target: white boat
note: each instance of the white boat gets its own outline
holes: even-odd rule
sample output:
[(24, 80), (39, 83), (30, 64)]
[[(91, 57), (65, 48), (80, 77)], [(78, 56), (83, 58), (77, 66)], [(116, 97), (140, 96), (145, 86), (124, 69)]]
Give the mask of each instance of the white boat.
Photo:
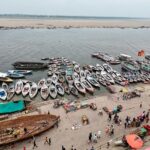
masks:
[(86, 77), (89, 76), (91, 76), (91, 73), (87, 70), (85, 70), (85, 73)]
[(38, 87), (36, 83), (34, 82), (33, 82), (29, 92), (29, 96), (31, 99), (35, 97), (37, 95), (38, 91)]
[(74, 71), (78, 73), (80, 73), (80, 67), (77, 63), (74, 67)]
[(85, 89), (89, 92), (93, 94), (94, 93), (94, 89), (90, 83), (86, 80), (82, 78), (80, 79), (81, 83)]
[(7, 91), (7, 100), (11, 100), (15, 94), (15, 89), (14, 85), (13, 85), (9, 86), (9, 87)]
[(70, 93), (75, 96), (78, 97), (78, 91), (73, 85), (69, 85)]
[(12, 74), (14, 73), (17, 74), (15, 73), (19, 74), (17, 73), (25, 75), (32, 74), (32, 71), (30, 70), (8, 70), (9, 71), (7, 72)]
[(31, 88), (29, 83), (26, 83), (22, 89), (22, 94), (24, 97), (28, 95), (30, 90), (30, 88)]
[(2, 88), (6, 91), (8, 90), (8, 86), (4, 81), (2, 84)]
[(111, 75), (107, 73), (104, 71), (102, 71), (101, 74), (102, 77), (106, 79), (105, 80), (110, 82), (112, 84), (116, 83), (115, 82)]
[(47, 85), (45, 83), (41, 88), (41, 97), (44, 101), (45, 100), (48, 98), (49, 94), (49, 90)]
[(58, 80), (58, 76), (54, 73), (51, 78), (53, 83), (55, 83), (53, 84), (57, 83)]
[(22, 80), (18, 80), (15, 85), (15, 90), (16, 94), (20, 94), (22, 92), (23, 84)]
[(46, 83), (47, 86), (49, 87), (52, 83), (52, 79), (51, 78), (47, 78)]
[(65, 78), (66, 76), (66, 80), (69, 85), (72, 85), (74, 81), (73, 82), (73, 78), (72, 75), (66, 75)]
[(64, 93), (64, 88), (58, 83), (55, 84), (57, 91), (57, 93), (62, 96), (63, 96), (65, 92)]
[(79, 74), (76, 72), (74, 72), (72, 76), (73, 78), (73, 80), (79, 80), (80, 78)]
[(0, 88), (0, 99), (4, 101), (7, 99), (7, 93), (4, 89)]
[(113, 70), (111, 66), (107, 64), (103, 64), (103, 66), (108, 73), (113, 72)]
[(81, 69), (80, 74), (80, 78), (84, 78), (85, 79), (86, 78), (86, 74), (83, 69), (82, 71)]
[(97, 67), (98, 71), (103, 71), (104, 69), (102, 65), (98, 64), (96, 64), (96, 69)]
[(46, 79), (45, 78), (41, 79), (38, 83), (38, 87), (40, 90), (43, 86), (44, 85), (46, 84)]
[(87, 79), (89, 83), (95, 87), (100, 88), (100, 85), (97, 80), (96, 80), (92, 77), (91, 76), (87, 76)]
[(55, 85), (53, 84), (52, 83), (49, 87), (49, 92), (51, 97), (54, 99), (57, 97), (57, 90)]
[(74, 84), (76, 88), (80, 93), (85, 94), (86, 94), (86, 92), (85, 88), (81, 83), (80, 81), (76, 80), (74, 80)]

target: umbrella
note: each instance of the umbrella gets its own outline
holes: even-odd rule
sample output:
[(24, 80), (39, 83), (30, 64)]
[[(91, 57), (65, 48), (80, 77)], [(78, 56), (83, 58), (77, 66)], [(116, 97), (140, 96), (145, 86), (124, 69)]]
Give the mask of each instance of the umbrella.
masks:
[(130, 146), (133, 148), (138, 149), (142, 147), (143, 146), (143, 142), (141, 138), (135, 134), (129, 134), (131, 135), (127, 135), (126, 138), (127, 142), (129, 145)]

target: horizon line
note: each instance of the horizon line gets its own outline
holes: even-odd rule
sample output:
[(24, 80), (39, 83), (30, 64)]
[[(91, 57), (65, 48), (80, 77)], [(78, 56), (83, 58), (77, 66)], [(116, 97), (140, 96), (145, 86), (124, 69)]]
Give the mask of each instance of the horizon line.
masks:
[(15, 13), (17, 14), (13, 13), (15, 14), (3, 13), (5, 14), (0, 14), (0, 16), (21, 16), (36, 17), (66, 17), (70, 18), (68, 17), (72, 18), (70, 17), (83, 18), (120, 18), (124, 19), (122, 18), (127, 19), (150, 19), (150, 18), (144, 17), (131, 17), (117, 16), (90, 16), (80, 15), (82, 16), (76, 15), (46, 15), (40, 14), (42, 15), (38, 14), (39, 15), (33, 14), (23, 14)]

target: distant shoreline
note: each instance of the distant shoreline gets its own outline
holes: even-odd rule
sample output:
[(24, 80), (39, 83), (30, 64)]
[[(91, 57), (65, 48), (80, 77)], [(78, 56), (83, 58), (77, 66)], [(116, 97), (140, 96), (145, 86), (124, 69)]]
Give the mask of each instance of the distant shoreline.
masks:
[(88, 19), (66, 19), (34, 19), (30, 18), (32, 19), (12, 18), (6, 18), (0, 17), (0, 28), (1, 30), (14, 29), (24, 29), (28, 28), (33, 29), (39, 29), (37, 28), (44, 29), (49, 29), (62, 28), (66, 29), (75, 28), (122, 28), (120, 29), (128, 28), (132, 28), (136, 29), (141, 28), (150, 28), (150, 19), (110, 19)]

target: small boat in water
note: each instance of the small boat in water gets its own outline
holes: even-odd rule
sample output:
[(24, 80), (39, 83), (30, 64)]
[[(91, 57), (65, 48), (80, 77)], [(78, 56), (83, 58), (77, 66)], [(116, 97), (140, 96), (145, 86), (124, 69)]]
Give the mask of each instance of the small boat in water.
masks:
[(52, 83), (52, 79), (51, 78), (47, 78), (46, 83), (47, 86), (49, 87)]
[(41, 95), (41, 97), (44, 101), (45, 100), (48, 98), (49, 94), (49, 90), (46, 84), (44, 84), (41, 88), (41, 93), (40, 91)]
[(48, 68), (48, 64), (40, 62), (16, 62), (12, 64), (16, 69), (22, 69), (25, 70), (23, 69), (32, 70), (36, 70)]
[(98, 80), (96, 80), (92, 77), (91, 76), (87, 76), (87, 79), (89, 83), (95, 87), (100, 88), (100, 84), (96, 81)]
[(7, 93), (4, 89), (0, 88), (0, 99), (4, 101), (7, 99)]
[(13, 85), (9, 86), (9, 87), (7, 91), (7, 100), (11, 100), (15, 94), (15, 89), (14, 85)]
[(82, 78), (81, 77), (81, 81), (80, 79), (82, 86), (83, 84), (83, 86), (88, 92), (93, 94), (94, 93), (94, 89), (90, 83), (86, 80)]
[(2, 84), (2, 88), (6, 91), (8, 91), (8, 86), (4, 81)]
[(81, 83), (80, 81), (76, 80), (75, 79), (74, 84), (75, 86), (78, 91), (82, 94), (86, 94), (86, 92), (85, 88)]
[(23, 88), (23, 84), (22, 80), (18, 80), (15, 85), (15, 90), (16, 94), (20, 94), (21, 93)]
[(33, 137), (50, 129), (50, 128), (54, 127), (55, 124), (58, 123), (60, 117), (58, 116), (47, 114), (43, 114), (39, 115), (32, 115), (22, 116), (14, 119), (3, 121), (0, 122), (0, 146), (5, 145), (6, 145), (20, 141), (22, 141), (29, 138), (33, 138)]
[(34, 82), (32, 82), (32, 85), (29, 92), (29, 96), (31, 99), (35, 97), (37, 95), (38, 91), (38, 85)]
[(79, 75), (80, 71), (80, 67), (77, 63), (74, 67), (74, 71), (78, 73)]
[(78, 97), (78, 91), (74, 86), (70, 85), (69, 84), (70, 93), (75, 96)]
[(64, 89), (61, 85), (62, 84), (56, 83), (55, 86), (57, 90), (57, 93), (62, 96), (65, 94)]
[(55, 85), (53, 84), (52, 83), (49, 87), (49, 92), (51, 97), (54, 99), (57, 97), (57, 90)]
[(22, 94), (24, 97), (28, 95), (30, 91), (30, 87), (31, 88), (29, 83), (26, 83), (22, 89)]
[(54, 84), (58, 82), (58, 76), (54, 73), (51, 78), (53, 83), (54, 83)]
[(44, 85), (46, 84), (46, 79), (45, 78), (41, 79), (38, 83), (38, 87), (40, 90), (43, 86)]
[(32, 70), (8, 70), (8, 74), (15, 74), (13, 73), (17, 74), (21, 74), (26, 75), (32, 74)]
[(79, 80), (80, 78), (79, 74), (76, 72), (74, 72), (73, 75), (73, 80)]
[(64, 83), (65, 81), (65, 79), (63, 75), (59, 74), (58, 79), (58, 80), (60, 83)]
[(80, 78), (86, 79), (84, 78), (86, 78), (86, 74), (82, 69), (80, 72)]
[(18, 73), (8, 73), (8, 76), (14, 79), (18, 79), (26, 77), (25, 76), (25, 75)]
[(10, 83), (14, 81), (10, 78), (8, 77), (0, 77), (0, 81), (3, 82)]

